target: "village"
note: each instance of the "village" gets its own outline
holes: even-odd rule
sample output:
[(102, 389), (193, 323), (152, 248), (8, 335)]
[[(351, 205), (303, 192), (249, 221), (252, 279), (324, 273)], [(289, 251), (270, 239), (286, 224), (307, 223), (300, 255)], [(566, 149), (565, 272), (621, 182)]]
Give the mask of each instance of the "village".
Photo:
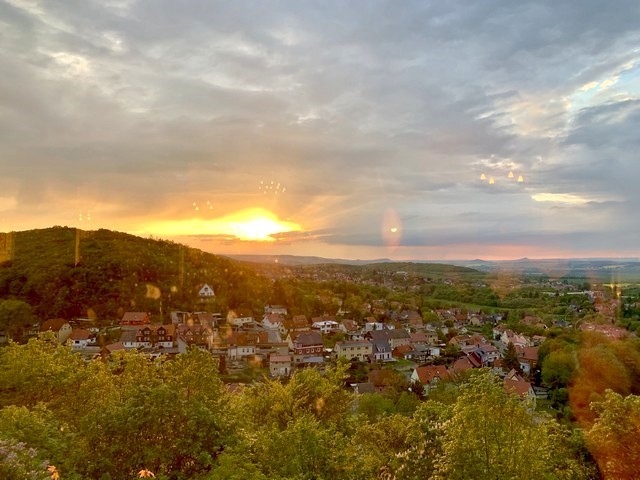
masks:
[[(322, 370), (342, 358), (361, 374), (350, 378), (348, 385), (356, 394), (384, 392), (392, 388), (421, 389), (424, 396), (440, 384), (463, 381), (471, 369), (488, 368), (503, 380), (505, 389), (517, 395), (535, 408), (536, 399), (547, 399), (547, 389), (539, 383), (538, 350), (545, 340), (549, 325), (534, 315), (527, 315), (519, 322), (538, 334), (527, 335), (511, 330), (501, 314), (476, 312), (455, 308), (433, 310), (426, 323), (417, 309), (405, 309), (385, 316), (384, 321), (372, 314), (357, 322), (339, 308), (336, 315), (325, 315), (309, 318), (305, 315), (291, 315), (283, 305), (265, 305), (262, 316), (256, 317), (250, 311), (230, 309), (226, 315), (204, 311), (171, 311), (171, 323), (153, 324), (149, 312), (126, 311), (117, 324), (103, 329), (89, 326), (92, 321), (55, 319), (45, 321), (38, 328), (39, 333), (52, 332), (59, 343), (69, 344), (73, 351), (87, 359), (108, 355), (118, 351), (137, 351), (151, 358), (162, 356), (171, 357), (193, 348), (209, 352), (218, 359), (221, 373), (227, 383), (251, 383), (265, 377), (285, 379), (301, 368), (314, 368)], [(597, 331), (611, 338), (621, 338), (630, 334), (626, 329), (608, 324), (583, 323), (576, 326), (561, 321), (552, 326), (558, 329)], [(201, 307), (215, 298), (215, 291), (205, 283), (198, 292)], [(598, 310), (612, 311), (610, 304), (600, 300)]]

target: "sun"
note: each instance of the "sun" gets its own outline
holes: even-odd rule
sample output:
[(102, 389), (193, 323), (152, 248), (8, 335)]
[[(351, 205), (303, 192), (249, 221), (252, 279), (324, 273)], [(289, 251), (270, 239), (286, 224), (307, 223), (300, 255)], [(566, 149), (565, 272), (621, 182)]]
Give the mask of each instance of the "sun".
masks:
[(295, 231), (300, 231), (300, 226), (291, 222), (278, 220), (276, 216), (270, 212), (260, 209), (252, 209), (247, 211), (241, 212), (227, 219), (227, 233), (241, 240), (254, 241), (275, 241), (274, 235), (279, 233)]
[(296, 223), (279, 219), (273, 212), (260, 208), (251, 208), (229, 214), (219, 218), (207, 219), (198, 218), (173, 221), (168, 221), (147, 225), (145, 230), (153, 234), (162, 236), (187, 235), (213, 235), (232, 240), (236, 240), (260, 242), (275, 242), (277, 234), (302, 231), (302, 227)]

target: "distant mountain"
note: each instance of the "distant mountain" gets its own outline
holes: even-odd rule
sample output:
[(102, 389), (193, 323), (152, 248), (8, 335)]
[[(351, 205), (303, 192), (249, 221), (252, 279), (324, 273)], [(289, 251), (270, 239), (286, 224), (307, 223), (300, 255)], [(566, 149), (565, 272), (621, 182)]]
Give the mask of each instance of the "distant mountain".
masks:
[(640, 281), (640, 259), (608, 259), (604, 258), (584, 259), (577, 258), (573, 259), (532, 259), (524, 258), (515, 260), (501, 261), (484, 261), (480, 260), (462, 261), (447, 261), (448, 264), (463, 266), (489, 273), (509, 272), (515, 274), (545, 276), (554, 279), (583, 279), (590, 282), (605, 283), (636, 282)]
[(257, 263), (278, 263), (284, 265), (294, 266), (305, 265), (335, 264), (352, 265), (363, 265), (392, 262), (392, 260), (388, 259), (360, 260), (332, 259), (314, 256), (277, 255), (225, 255), (229, 258), (241, 261)]

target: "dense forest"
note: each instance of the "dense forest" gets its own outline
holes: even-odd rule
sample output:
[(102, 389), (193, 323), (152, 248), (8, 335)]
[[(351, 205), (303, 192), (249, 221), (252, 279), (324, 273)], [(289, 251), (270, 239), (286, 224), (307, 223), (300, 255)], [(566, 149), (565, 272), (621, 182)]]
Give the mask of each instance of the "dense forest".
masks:
[(36, 317), (43, 319), (60, 317), (64, 318), (89, 317), (100, 319), (119, 319), (125, 310), (147, 311), (159, 316), (170, 309), (193, 309), (198, 297), (198, 289), (206, 283), (214, 289), (216, 296), (215, 304), (202, 305), (202, 309), (235, 308), (261, 309), (269, 296), (270, 282), (248, 265), (171, 242), (144, 238), (108, 230), (86, 231), (63, 227), (55, 227), (50, 229), (19, 232), (13, 234), (11, 258), (0, 265), (0, 298), (10, 298), (22, 301), (31, 306)]

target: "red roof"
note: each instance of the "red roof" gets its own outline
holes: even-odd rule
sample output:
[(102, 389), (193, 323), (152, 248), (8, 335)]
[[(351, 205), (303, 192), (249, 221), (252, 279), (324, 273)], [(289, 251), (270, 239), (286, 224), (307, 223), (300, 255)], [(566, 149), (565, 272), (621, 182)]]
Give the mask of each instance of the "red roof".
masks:
[(516, 393), (519, 397), (523, 398), (527, 396), (531, 387), (531, 383), (524, 381), (504, 379), (504, 386), (505, 390), (509, 393)]
[(44, 322), (42, 324), (40, 327), (40, 331), (43, 332), (49, 331), (58, 332), (64, 325), (69, 323), (64, 319), (59, 318), (55, 319), (51, 319)]
[(463, 372), (468, 370), (474, 368), (473, 365), (467, 357), (466, 357), (458, 359), (454, 362), (452, 366), (452, 370), (457, 373), (459, 372)]
[(72, 340), (87, 340), (91, 338), (92, 338), (93, 334), (87, 330), (81, 329), (77, 329), (73, 330), (69, 338)]
[(292, 359), (290, 355), (271, 355), (269, 358), (271, 363), (289, 363), (293, 360)]
[(429, 366), (417, 367), (416, 372), (420, 382), (423, 384), (427, 384), (432, 382), (435, 378), (439, 378), (441, 380), (449, 380), (449, 375), (447, 370), (445, 366), (441, 365), (433, 366)]

